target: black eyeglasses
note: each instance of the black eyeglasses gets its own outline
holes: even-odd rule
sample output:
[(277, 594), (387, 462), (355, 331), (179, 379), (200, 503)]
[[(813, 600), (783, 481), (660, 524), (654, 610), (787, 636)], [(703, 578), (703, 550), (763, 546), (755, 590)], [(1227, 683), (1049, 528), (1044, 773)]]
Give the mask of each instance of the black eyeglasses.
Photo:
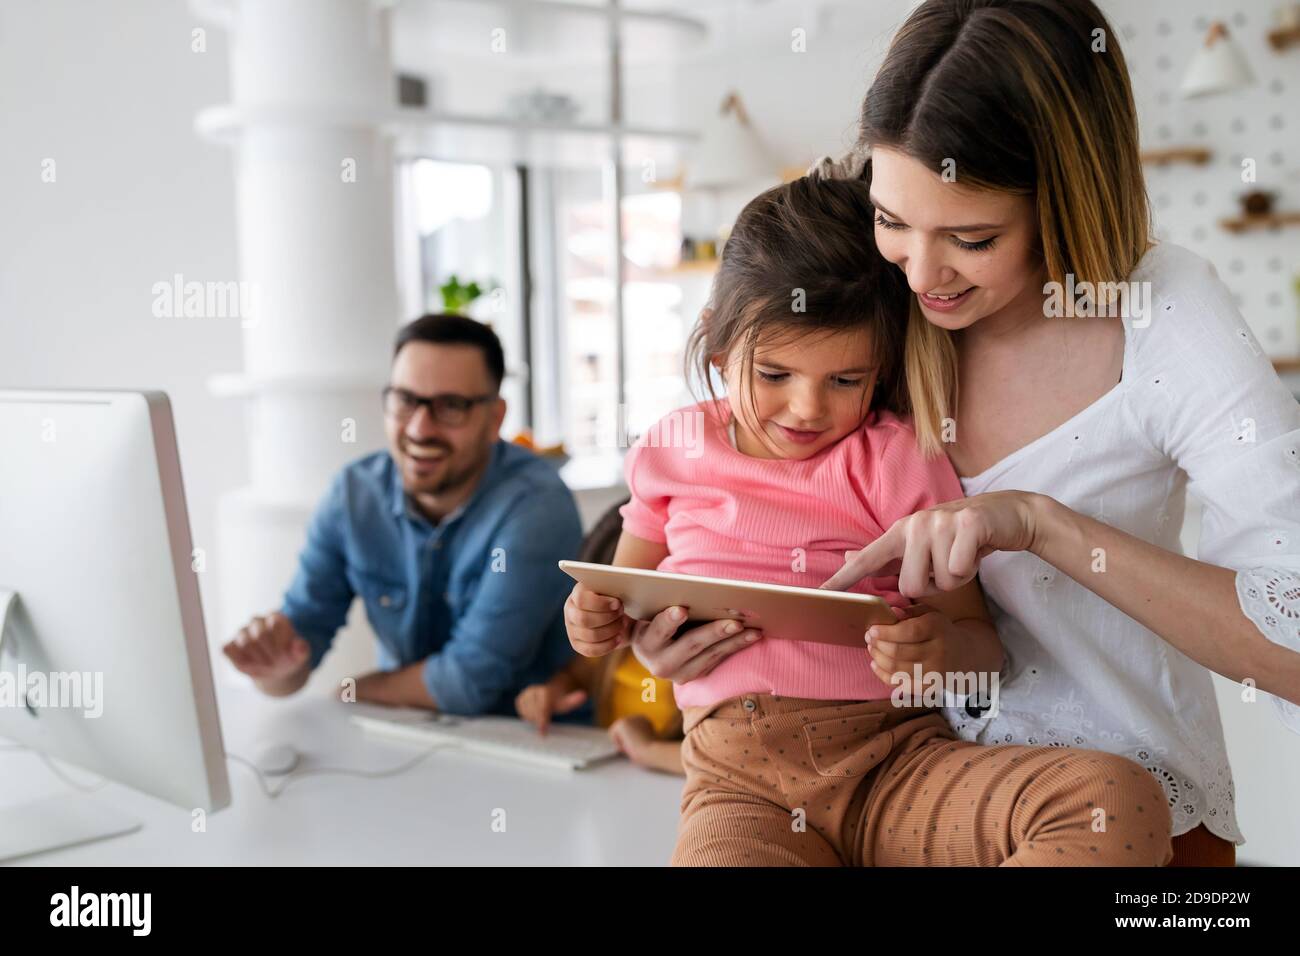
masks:
[(420, 406), (424, 406), (429, 415), (439, 424), (452, 427), (463, 425), (467, 420), (474, 405), (494, 400), (497, 396), (493, 394), (468, 396), (451, 393), (443, 393), (427, 397), (418, 395), (405, 389), (389, 385), (382, 391), (385, 412), (400, 422), (408, 421)]

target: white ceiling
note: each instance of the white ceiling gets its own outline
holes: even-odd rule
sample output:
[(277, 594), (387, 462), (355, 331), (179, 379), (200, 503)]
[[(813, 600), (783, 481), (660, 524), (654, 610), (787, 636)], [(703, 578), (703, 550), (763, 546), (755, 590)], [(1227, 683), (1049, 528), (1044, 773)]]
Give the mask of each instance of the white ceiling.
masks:
[[(539, 0), (400, 0), (393, 12), (393, 56), (399, 68), (420, 73), (436, 72), (440, 63), (494, 60), (502, 71), (531, 70), (550, 63), (560, 66), (605, 62), (608, 48), (606, 18), (557, 8)], [(679, 62), (728, 55), (743, 56), (776, 42), (788, 44), (798, 28), (810, 44), (820, 42), (823, 49), (896, 26), (919, 0), (646, 0), (623, 0), (623, 9), (636, 12), (657, 11), (692, 20), (697, 26), (630, 19), (625, 30), (624, 57), (629, 66)], [(493, 30), (503, 27), (508, 56), (502, 56), (491, 48)], [(600, 10), (604, 0), (568, 0)]]

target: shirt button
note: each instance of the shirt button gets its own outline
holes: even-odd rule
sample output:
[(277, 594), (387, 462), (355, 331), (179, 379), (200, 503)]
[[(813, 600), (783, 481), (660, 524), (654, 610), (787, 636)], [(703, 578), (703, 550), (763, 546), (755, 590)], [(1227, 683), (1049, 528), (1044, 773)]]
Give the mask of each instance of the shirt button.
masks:
[(379, 599), (380, 606), (386, 608), (390, 606), (392, 602), (389, 595), (382, 595)]
[(756, 702), (750, 698), (745, 698), (743, 702), (744, 709), (748, 712), (753, 712), (756, 708)]

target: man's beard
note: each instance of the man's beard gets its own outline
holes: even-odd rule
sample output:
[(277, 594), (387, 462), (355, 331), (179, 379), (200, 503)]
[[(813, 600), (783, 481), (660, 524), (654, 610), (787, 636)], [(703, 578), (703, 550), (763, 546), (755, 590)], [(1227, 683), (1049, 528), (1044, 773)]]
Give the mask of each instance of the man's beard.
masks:
[(439, 497), (461, 489), (469, 482), (476, 480), (490, 452), (490, 446), (477, 448), (479, 453), (470, 460), (461, 463), (453, 459), (455, 453), (446, 443), (436, 442), (424, 447), (437, 448), (448, 452), (447, 469), (433, 486), (422, 483), (417, 487), (405, 489), (411, 495), (430, 495)]

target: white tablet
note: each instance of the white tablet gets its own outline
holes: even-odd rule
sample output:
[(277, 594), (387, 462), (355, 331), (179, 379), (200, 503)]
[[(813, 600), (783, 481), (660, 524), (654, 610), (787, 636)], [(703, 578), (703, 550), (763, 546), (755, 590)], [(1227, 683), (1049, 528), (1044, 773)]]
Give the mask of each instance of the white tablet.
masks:
[(887, 602), (877, 596), (818, 589), (706, 577), (564, 560), (558, 564), (565, 573), (597, 593), (620, 599), (628, 615), (639, 620), (649, 620), (668, 607), (681, 606), (687, 609), (689, 621), (733, 619), (763, 631), (766, 637), (866, 648), (864, 631), (873, 624), (895, 624), (897, 620)]

